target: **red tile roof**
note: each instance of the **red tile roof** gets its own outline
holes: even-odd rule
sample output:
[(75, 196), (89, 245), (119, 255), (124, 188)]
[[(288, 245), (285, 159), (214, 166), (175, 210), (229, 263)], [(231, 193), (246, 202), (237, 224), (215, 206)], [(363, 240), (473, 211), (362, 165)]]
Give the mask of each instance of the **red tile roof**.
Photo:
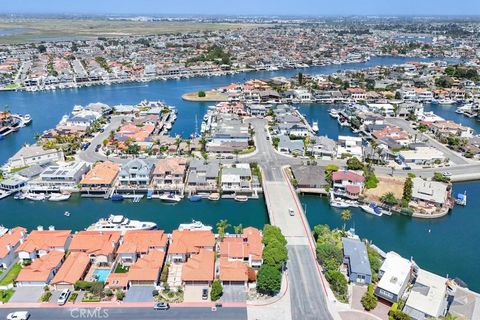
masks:
[(198, 254), (193, 256), (183, 265), (182, 272), (182, 281), (213, 281), (214, 277), (215, 252), (208, 250), (201, 250)]
[(201, 248), (208, 247), (213, 247), (215, 244), (215, 238), (214, 234), (210, 231), (174, 230), (172, 236), (172, 241), (168, 250), (168, 254), (187, 254), (198, 253)]
[(355, 173), (351, 171), (337, 171), (332, 173), (332, 180), (335, 181), (339, 181), (339, 180), (343, 181), (346, 180), (354, 182), (364, 182), (365, 180), (365, 178), (361, 175)]

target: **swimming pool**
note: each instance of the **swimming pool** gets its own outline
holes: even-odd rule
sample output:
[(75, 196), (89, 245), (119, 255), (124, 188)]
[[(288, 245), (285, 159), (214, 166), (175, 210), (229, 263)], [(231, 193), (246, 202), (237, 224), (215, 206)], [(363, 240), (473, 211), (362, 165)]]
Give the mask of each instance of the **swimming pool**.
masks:
[(108, 276), (111, 272), (111, 270), (107, 269), (96, 269), (93, 273), (93, 275), (96, 280), (96, 281), (103, 282), (105, 283), (108, 277)]

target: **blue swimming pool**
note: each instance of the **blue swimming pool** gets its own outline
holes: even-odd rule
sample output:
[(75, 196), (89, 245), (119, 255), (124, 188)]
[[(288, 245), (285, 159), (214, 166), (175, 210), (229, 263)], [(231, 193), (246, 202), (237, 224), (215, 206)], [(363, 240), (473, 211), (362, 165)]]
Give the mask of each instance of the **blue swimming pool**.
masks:
[(108, 276), (111, 272), (111, 270), (107, 269), (96, 269), (93, 273), (93, 275), (96, 281), (103, 282), (105, 283), (108, 277)]

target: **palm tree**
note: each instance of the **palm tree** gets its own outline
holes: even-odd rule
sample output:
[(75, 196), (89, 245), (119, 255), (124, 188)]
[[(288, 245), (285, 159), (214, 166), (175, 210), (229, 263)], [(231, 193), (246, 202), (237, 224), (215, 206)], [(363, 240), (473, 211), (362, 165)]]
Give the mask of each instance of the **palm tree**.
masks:
[(350, 220), (352, 216), (351, 211), (347, 209), (346, 209), (341, 212), (341, 218), (343, 222), (344, 220), (343, 230), (345, 230), (345, 228), (346, 222)]
[(241, 234), (243, 231), (243, 226), (244, 225), (240, 224), (236, 226), (234, 226), (234, 233), (237, 234)]
[(371, 157), (372, 155), (372, 159), (373, 161), (373, 156), (376, 152), (378, 146), (378, 142), (375, 140), (371, 140), (370, 143), (371, 149), (372, 147), (372, 152)]
[(226, 220), (219, 220), (216, 225), (217, 229), (217, 232), (220, 239), (222, 239), (223, 238), (225, 234), (225, 230), (230, 227), (231, 227), (231, 224), (228, 223), (228, 220), (224, 219)]

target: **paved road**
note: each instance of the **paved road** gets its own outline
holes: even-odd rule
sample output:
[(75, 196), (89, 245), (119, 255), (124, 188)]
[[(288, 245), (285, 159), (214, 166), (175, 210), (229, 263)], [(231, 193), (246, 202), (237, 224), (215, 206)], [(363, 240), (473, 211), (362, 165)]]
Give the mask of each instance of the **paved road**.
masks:
[[(99, 308), (95, 309), (71, 308), (33, 308), (28, 310), (31, 314), (31, 320), (58, 320), (81, 319), (101, 319), (124, 320), (142, 320), (153, 319), (176, 320), (180, 319), (185, 320), (213, 319), (246, 320), (247, 316), (246, 308), (219, 308), (213, 313), (210, 308), (172, 308), (167, 311), (156, 311), (151, 308)], [(19, 310), (11, 309), (0, 309), (0, 319), (6, 319), (7, 314)]]
[(401, 128), (413, 136), (417, 135), (417, 139), (423, 141), (427, 141), (428, 145), (439, 150), (444, 153), (446, 157), (447, 157), (453, 162), (458, 165), (466, 164), (470, 163), (467, 160), (434, 139), (427, 135), (420, 133), (413, 129), (407, 120), (400, 118), (387, 118), (386, 122)]

